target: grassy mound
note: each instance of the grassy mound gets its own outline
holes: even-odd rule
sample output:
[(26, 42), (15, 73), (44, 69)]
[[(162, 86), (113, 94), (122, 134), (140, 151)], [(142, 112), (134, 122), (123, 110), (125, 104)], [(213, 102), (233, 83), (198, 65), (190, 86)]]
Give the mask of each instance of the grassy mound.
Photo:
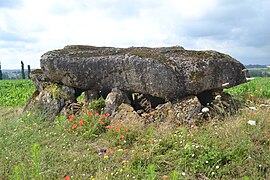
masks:
[[(121, 119), (110, 123), (108, 115), (98, 114), (86, 108), (79, 114), (73, 115), (68, 118), (62, 117), (57, 117), (54, 122), (47, 122), (42, 112), (22, 113), (22, 106), (14, 106), (2, 105), (0, 111), (0, 163), (0, 179), (99, 179), (218, 179), (270, 179), (270, 173), (270, 107), (269, 96), (264, 94), (270, 82), (270, 79), (257, 79), (253, 82), (236, 87), (227, 91), (243, 98), (244, 107), (237, 115), (229, 117), (222, 122), (214, 118), (200, 127), (193, 125), (171, 128), (167, 123), (153, 123), (146, 126), (135, 119)], [(239, 90), (245, 88), (245, 91)]]

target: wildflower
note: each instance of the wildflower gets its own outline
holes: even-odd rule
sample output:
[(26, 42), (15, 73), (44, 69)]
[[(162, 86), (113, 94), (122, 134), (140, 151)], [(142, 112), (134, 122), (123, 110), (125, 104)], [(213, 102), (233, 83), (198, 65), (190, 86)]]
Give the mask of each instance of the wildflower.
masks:
[(167, 179), (169, 177), (167, 175), (163, 175), (162, 178), (163, 179)]
[(137, 141), (140, 139), (137, 137), (134, 139)]
[(71, 119), (72, 119), (76, 116), (73, 114), (72, 114), (68, 117)]
[(108, 129), (111, 129), (112, 127), (113, 126), (109, 125), (104, 128)]
[(104, 159), (108, 159), (110, 157), (108, 155), (104, 155)]
[(124, 135), (120, 135), (119, 138), (122, 139), (124, 138)]
[(77, 127), (77, 125), (75, 123), (72, 127), (72, 129), (76, 129)]
[(100, 121), (100, 125), (104, 125), (104, 122), (102, 121)]
[(153, 138), (149, 138), (149, 142), (152, 142), (153, 140)]
[(169, 137), (165, 137), (165, 140), (170, 140), (170, 138)]
[(249, 120), (247, 123), (250, 125), (255, 126), (256, 125), (256, 121), (252, 120)]
[(145, 142), (146, 140), (147, 139), (143, 138), (140, 140)]
[(88, 117), (92, 117), (94, 115), (90, 112), (88, 112)]
[(100, 117), (99, 120), (102, 121), (103, 117)]
[(203, 107), (201, 111), (204, 113), (211, 111), (208, 109), (210, 108), (205, 107), (204, 108)]
[(113, 152), (113, 149), (111, 148), (109, 148), (108, 152), (111, 153)]
[(267, 120), (268, 123), (270, 123), (270, 120)]
[(120, 123), (120, 122), (115, 125), (120, 127), (123, 126), (123, 123)]
[(251, 110), (256, 110), (256, 107), (252, 106), (248, 108)]
[(185, 176), (187, 174), (184, 172), (182, 172), (182, 175)]
[(99, 113), (95, 113), (94, 116), (99, 116)]
[(217, 164), (216, 169), (219, 169), (219, 166)]
[(128, 130), (128, 128), (124, 128), (124, 131), (127, 132)]
[(64, 180), (71, 180), (70, 176), (66, 175), (64, 178)]
[(120, 152), (123, 152), (123, 149), (119, 149), (116, 151)]
[(106, 113), (105, 116), (107, 118), (111, 115), (108, 113)]
[(84, 120), (81, 120), (79, 123), (80, 126), (83, 126), (84, 122)]
[(119, 132), (120, 132), (120, 128), (118, 128), (114, 131)]

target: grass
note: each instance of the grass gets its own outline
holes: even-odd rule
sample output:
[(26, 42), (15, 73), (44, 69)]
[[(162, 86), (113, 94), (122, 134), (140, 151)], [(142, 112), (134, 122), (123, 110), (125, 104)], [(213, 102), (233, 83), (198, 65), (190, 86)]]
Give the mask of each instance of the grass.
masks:
[(10, 106), (12, 107), (21, 105), (26, 104), (27, 101), (32, 94), (35, 90), (35, 88), (31, 80), (1, 80), (0, 83), (0, 107), (3, 106)]
[[(46, 121), (45, 115), (41, 112), (22, 113), (22, 106), (2, 106), (0, 110), (0, 179), (62, 179), (70, 177), (72, 179), (197, 179), (270, 179), (270, 136), (269, 132), (270, 124), (270, 108), (269, 97), (258, 93), (266, 90), (269, 79), (256, 79), (256, 81), (227, 90), (235, 93), (239, 97), (245, 97), (247, 93), (251, 97), (257, 96), (257, 98), (245, 98), (245, 105), (239, 113), (226, 119), (222, 122), (214, 119), (199, 127), (194, 125), (169, 128), (166, 123), (153, 123), (146, 126), (140, 122), (130, 119), (120, 119), (111, 123), (106, 115), (95, 114), (86, 108), (80, 115), (75, 115), (68, 118), (58, 116), (53, 123)], [(257, 125), (248, 125), (249, 120), (255, 120)], [(246, 93), (241, 91), (242, 86), (248, 86)], [(262, 88), (258, 84), (263, 84)]]

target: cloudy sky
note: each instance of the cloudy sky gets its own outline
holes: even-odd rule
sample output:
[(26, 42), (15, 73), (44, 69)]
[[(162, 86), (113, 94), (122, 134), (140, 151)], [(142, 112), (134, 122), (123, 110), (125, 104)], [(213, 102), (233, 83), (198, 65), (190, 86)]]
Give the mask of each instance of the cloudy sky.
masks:
[(32, 68), (38, 68), (40, 56), (47, 51), (64, 47), (65, 45), (78, 44), (101, 46), (114, 46), (118, 47), (141, 46), (149, 46), (153, 47), (179, 45), (183, 46), (186, 49), (204, 50), (209, 49), (220, 51), (228, 54), (237, 59), (244, 64), (270, 64), (270, 1), (268, 0), (189, 0), (0, 0), (0, 60), (2, 64), (2, 69), (19, 69), (21, 59), (26, 65), (30, 64)]

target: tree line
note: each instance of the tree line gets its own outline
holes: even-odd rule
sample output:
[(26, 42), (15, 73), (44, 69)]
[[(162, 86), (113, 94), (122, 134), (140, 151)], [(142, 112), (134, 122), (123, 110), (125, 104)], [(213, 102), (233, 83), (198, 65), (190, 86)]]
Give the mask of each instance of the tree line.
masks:
[[(7, 79), (26, 79), (25, 69), (24, 67), (24, 63), (25, 62), (21, 61), (21, 67), (20, 76), (15, 76), (14, 78), (8, 77), (10, 76), (2, 72), (1, 61), (0, 62), (0, 80)], [(27, 78), (30, 79), (31, 69), (30, 65), (27, 65)]]

